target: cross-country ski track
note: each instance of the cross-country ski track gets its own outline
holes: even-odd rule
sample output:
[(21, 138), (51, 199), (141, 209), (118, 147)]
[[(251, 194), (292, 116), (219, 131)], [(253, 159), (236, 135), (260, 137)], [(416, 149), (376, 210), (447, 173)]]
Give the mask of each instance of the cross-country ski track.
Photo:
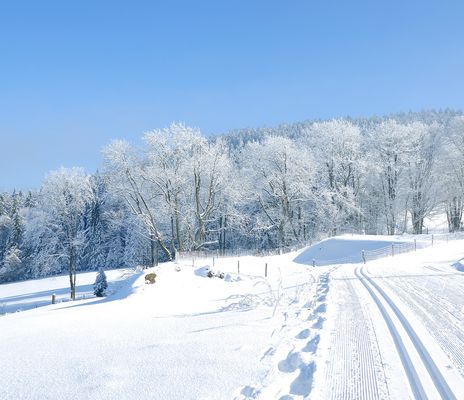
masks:
[(335, 294), (328, 303), (333, 309), (328, 322), (332, 326), (321, 344), (325, 353), (318, 365), (323, 370), (316, 377), (316, 386), (311, 398), (338, 399), (464, 399), (463, 363), (464, 359), (463, 301), (464, 275), (444, 265), (432, 267), (415, 262), (407, 271), (400, 265), (413, 259), (414, 255), (405, 255), (400, 257), (381, 260), (365, 265), (360, 264), (344, 265), (333, 272), (330, 279), (330, 292)]

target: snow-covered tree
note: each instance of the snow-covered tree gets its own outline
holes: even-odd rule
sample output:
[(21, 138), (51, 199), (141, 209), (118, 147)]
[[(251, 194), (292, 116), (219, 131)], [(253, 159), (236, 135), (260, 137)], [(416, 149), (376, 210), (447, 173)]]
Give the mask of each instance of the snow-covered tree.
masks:
[(113, 142), (108, 146), (104, 150), (106, 174), (110, 183), (110, 187), (115, 193), (123, 198), (134, 215), (136, 215), (145, 227), (147, 237), (150, 241), (151, 247), (151, 254), (150, 261), (152, 266), (156, 265), (158, 258), (156, 254), (158, 244), (164, 253), (167, 260), (172, 260), (172, 253), (166, 240), (166, 234), (162, 229), (162, 225), (165, 219), (165, 211), (160, 193), (151, 180), (147, 179), (146, 165), (144, 161), (134, 148), (129, 143), (119, 140)]
[(302, 238), (305, 223), (304, 208), (312, 197), (312, 179), (314, 175), (314, 168), (310, 154), (288, 138), (278, 137), (269, 137), (262, 143), (251, 142), (246, 146), (243, 156), (244, 170), (241, 175), (251, 177), (248, 183), (248, 188), (249, 195), (259, 206), (260, 213), (256, 215), (256, 229), (269, 234), (277, 233), (278, 246), (286, 246), (292, 241), (298, 241)]
[(442, 195), (442, 199), (444, 203), (450, 232), (459, 231), (462, 226), (462, 220), (464, 209), (464, 117), (460, 116), (453, 119), (447, 128), (447, 132), (443, 140), (444, 144), (437, 162), (439, 166), (440, 176), (440, 188)]
[(10, 281), (15, 279), (23, 273), (22, 268), (21, 252), (19, 248), (13, 245), (6, 253), (3, 262), (0, 266), (0, 282), (5, 282)]
[(100, 268), (93, 286), (95, 296), (100, 297), (101, 297), (105, 296), (107, 288), (108, 288), (107, 278), (103, 268)]
[(433, 173), (435, 166), (439, 143), (439, 133), (437, 125), (428, 126), (421, 123), (413, 123), (410, 140), (408, 147), (407, 170), (409, 185), (409, 200), (408, 207), (411, 217), (413, 232), (416, 234), (421, 234), (424, 226), (424, 220), (430, 213), (438, 203), (438, 199), (436, 189), (436, 184)]
[(104, 169), (90, 177), (78, 169), (62, 169), (51, 174), (37, 191), (0, 193), (0, 281), (44, 276), (69, 270), (71, 291), (75, 292), (75, 274), (77, 270), (93, 270), (97, 266), (108, 268), (139, 265), (154, 265), (159, 260), (170, 260), (176, 252), (188, 250), (211, 250), (260, 249), (301, 243), (314, 236), (344, 232), (401, 233), (411, 226), (414, 233), (422, 233), (425, 217), (436, 212), (446, 212), (450, 231), (461, 230), (464, 204), (464, 118), (462, 113), (447, 110), (399, 114), (383, 117), (311, 121), (268, 127), (237, 130), (225, 135), (206, 137), (197, 129), (178, 123), (144, 134), (139, 148), (122, 141), (114, 141), (104, 149)]
[(53, 248), (46, 247), (52, 252), (47, 255), (59, 261), (67, 260), (70, 284), (71, 298), (75, 300), (76, 290), (76, 269), (77, 261), (80, 256), (80, 251), (85, 245), (85, 229), (83, 223), (83, 217), (88, 206), (91, 202), (93, 195), (90, 177), (82, 168), (61, 168), (48, 174), (42, 187), (39, 209), (42, 213), (42, 221), (47, 234), (43, 239), (49, 240), (51, 235), (53, 242)]
[(381, 195), (381, 201), (385, 222), (387, 234), (393, 235), (397, 232), (400, 215), (404, 208), (407, 192), (405, 188), (407, 181), (405, 175), (405, 171), (411, 152), (409, 145), (410, 141), (418, 127), (413, 124), (403, 124), (399, 123), (394, 120), (387, 120), (382, 122), (371, 131), (369, 137), (369, 145), (372, 149), (373, 155), (371, 162), (373, 169), (378, 180), (378, 188)]
[(361, 188), (361, 177), (364, 166), (361, 148), (361, 136), (359, 127), (346, 120), (332, 120), (327, 122), (314, 123), (306, 133), (306, 144), (313, 151), (318, 171), (316, 184), (319, 197), (324, 204), (325, 218), (329, 223), (328, 228), (332, 234), (337, 234), (341, 228), (349, 227), (356, 229), (360, 219), (360, 211), (356, 200)]

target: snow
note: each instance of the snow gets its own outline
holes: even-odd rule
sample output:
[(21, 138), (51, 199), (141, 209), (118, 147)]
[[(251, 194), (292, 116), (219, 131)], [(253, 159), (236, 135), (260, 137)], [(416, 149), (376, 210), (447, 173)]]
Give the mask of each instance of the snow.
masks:
[[(78, 295), (88, 294), (85, 299), (50, 305), (50, 295), (55, 292), (60, 300), (69, 296), (66, 276), (0, 285), (0, 303), (7, 303), (8, 313), (0, 318), (0, 346), (2, 378), (0, 399), (67, 399), (71, 398), (126, 399), (154, 398), (171, 399), (407, 399), (426, 393), (428, 398), (462, 398), (464, 393), (464, 275), (460, 269), (464, 262), (464, 240), (440, 241), (427, 248), (363, 263), (341, 263), (313, 268), (303, 263), (317, 251), (327, 260), (346, 257), (362, 249), (376, 249), (392, 243), (412, 241), (412, 237), (377, 237), (347, 235), (327, 240), (299, 252), (267, 257), (191, 258), (144, 271), (131, 269), (106, 271), (110, 285), (109, 296), (99, 299), (90, 296), (96, 272), (78, 274)], [(158, 275), (154, 285), (144, 284), (144, 274), (152, 271)], [(224, 279), (206, 276), (209, 270), (224, 273)]]
[[(0, 284), (0, 314), (10, 313), (14, 312), (27, 310), (51, 304), (51, 296), (55, 294), (57, 303), (69, 301), (70, 296), (69, 281), (69, 275), (62, 275), (58, 276), (5, 284)], [(77, 282), (77, 299), (83, 299), (94, 298), (93, 286), (98, 272), (90, 272), (80, 273)], [(105, 271), (109, 285), (108, 294), (117, 291), (121, 285), (126, 285), (132, 283), (127, 281), (128, 277), (133, 274), (133, 270), (123, 269)]]
[(408, 237), (396, 236), (381, 236), (359, 235), (344, 235), (326, 239), (309, 247), (296, 257), (294, 261), (297, 263), (312, 265), (314, 259), (316, 265), (355, 263), (363, 262), (362, 251), (369, 251), (382, 249), (390, 246), (394, 244), (408, 243), (412, 240)]
[[(275, 274), (273, 280), (266, 280), (262, 277), (242, 274), (239, 279), (233, 270), (237, 259), (225, 259), (221, 270), (228, 271), (229, 280), (199, 276), (195, 273), (197, 267), (181, 263), (179, 272), (171, 262), (154, 269), (158, 278), (154, 285), (145, 285), (143, 276), (146, 271), (107, 271), (109, 282), (119, 282), (119, 289), (104, 299), (94, 298), (33, 308), (33, 298), (37, 306), (48, 300), (51, 292), (67, 295), (66, 276), (0, 286), (0, 299), (18, 297), (17, 303), (32, 308), (26, 311), (6, 315), (0, 318), (0, 346), (3, 382), (9, 383), (0, 387), (0, 399), (68, 399), (77, 397), (107, 399), (117, 398), (128, 399), (152, 398), (175, 399), (228, 399), (243, 382), (259, 380), (266, 371), (259, 357), (280, 319), (280, 312), (273, 317), (276, 298), (283, 308), (300, 295), (294, 281), (302, 281), (301, 275), (308, 279), (308, 271), (303, 267), (296, 266), (290, 273)], [(78, 275), (79, 293), (90, 292), (96, 273)], [(285, 270), (294, 254), (267, 259)], [(250, 271), (254, 268), (250, 258), (243, 260), (243, 268)], [(275, 288), (282, 291), (281, 297), (268, 291)], [(125, 273), (125, 286), (118, 278)]]
[(456, 270), (460, 272), (464, 272), (464, 258), (457, 261), (453, 264), (452, 265)]

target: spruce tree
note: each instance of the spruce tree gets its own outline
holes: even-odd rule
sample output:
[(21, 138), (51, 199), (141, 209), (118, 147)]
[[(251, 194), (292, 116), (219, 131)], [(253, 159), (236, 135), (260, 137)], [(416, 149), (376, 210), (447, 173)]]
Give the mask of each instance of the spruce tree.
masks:
[(100, 297), (101, 297), (105, 296), (108, 285), (106, 276), (103, 270), (103, 268), (100, 268), (95, 281), (94, 286), (94, 292), (95, 296)]

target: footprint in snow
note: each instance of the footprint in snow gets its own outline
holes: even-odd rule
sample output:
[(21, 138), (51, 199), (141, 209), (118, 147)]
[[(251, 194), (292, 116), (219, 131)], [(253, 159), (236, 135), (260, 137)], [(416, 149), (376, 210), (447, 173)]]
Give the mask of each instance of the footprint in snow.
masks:
[(305, 329), (301, 331), (296, 337), (298, 339), (304, 339), (308, 338), (310, 334), (310, 330), (309, 329)]
[(322, 329), (323, 324), (325, 320), (326, 319), (322, 317), (318, 317), (317, 321), (312, 325), (312, 328), (317, 329)]
[(302, 362), (301, 353), (297, 352), (290, 351), (287, 356), (285, 360), (280, 361), (278, 364), (278, 369), (282, 372), (289, 373), (293, 372), (301, 365), (303, 361)]
[(326, 312), (326, 304), (321, 304), (314, 310), (314, 314), (317, 314)]
[(313, 376), (316, 369), (315, 363), (312, 362), (306, 365), (302, 365), (300, 368), (300, 373), (296, 379), (291, 383), (290, 390), (290, 394), (303, 396), (307, 396), (310, 394), (312, 386)]
[(255, 399), (259, 396), (260, 392), (260, 391), (255, 388), (251, 386), (246, 386), (241, 390), (240, 394), (246, 398), (247, 399)]
[(326, 300), (326, 296), (325, 294), (320, 296), (319, 296), (317, 300), (317, 301), (322, 302)]
[(308, 352), (314, 354), (316, 351), (320, 340), (320, 336), (319, 334), (310, 340), (302, 350), (302, 352)]

